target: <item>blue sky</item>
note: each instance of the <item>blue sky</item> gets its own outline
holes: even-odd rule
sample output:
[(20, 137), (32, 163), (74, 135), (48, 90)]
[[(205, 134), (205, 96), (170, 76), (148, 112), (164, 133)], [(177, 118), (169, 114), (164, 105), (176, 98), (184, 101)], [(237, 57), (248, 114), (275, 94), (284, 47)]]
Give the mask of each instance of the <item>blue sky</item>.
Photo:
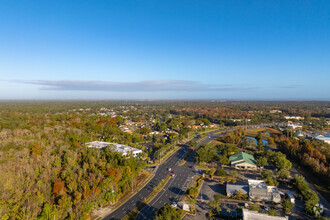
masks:
[(257, 1), (207, 1), (203, 0), (171, 1), (134, 1), (130, 0), (110, 1), (29, 1), (1, 0), (0, 5), (0, 99), (223, 99), (256, 100), (330, 100), (330, 1), (278, 1), (263, 0)]

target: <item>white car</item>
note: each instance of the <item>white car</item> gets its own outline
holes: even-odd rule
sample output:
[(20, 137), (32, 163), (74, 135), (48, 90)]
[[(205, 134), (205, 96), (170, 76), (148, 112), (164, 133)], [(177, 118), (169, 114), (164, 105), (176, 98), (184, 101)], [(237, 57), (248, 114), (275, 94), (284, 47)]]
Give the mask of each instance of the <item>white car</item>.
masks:
[(177, 208), (177, 203), (172, 203), (171, 206), (175, 208)]
[(168, 171), (171, 171), (171, 168), (168, 168)]

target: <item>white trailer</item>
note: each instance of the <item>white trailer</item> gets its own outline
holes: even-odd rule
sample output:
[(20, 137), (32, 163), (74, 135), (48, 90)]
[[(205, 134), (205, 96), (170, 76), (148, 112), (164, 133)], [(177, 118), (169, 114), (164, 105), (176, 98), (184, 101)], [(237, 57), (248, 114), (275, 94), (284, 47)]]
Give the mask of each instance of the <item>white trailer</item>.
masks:
[(286, 195), (290, 201), (291, 203), (295, 203), (295, 198), (292, 193), (288, 190), (287, 190), (285, 194), (286, 194)]

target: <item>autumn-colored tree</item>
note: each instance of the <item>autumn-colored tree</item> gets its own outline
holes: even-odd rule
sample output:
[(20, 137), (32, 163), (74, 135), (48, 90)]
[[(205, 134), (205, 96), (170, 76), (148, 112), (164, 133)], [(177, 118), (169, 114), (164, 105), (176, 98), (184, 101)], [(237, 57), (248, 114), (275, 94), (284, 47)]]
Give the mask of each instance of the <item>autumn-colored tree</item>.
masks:
[(66, 191), (65, 187), (65, 183), (60, 179), (62, 178), (57, 178), (54, 184), (53, 189), (53, 193), (55, 196), (60, 195), (65, 195)]

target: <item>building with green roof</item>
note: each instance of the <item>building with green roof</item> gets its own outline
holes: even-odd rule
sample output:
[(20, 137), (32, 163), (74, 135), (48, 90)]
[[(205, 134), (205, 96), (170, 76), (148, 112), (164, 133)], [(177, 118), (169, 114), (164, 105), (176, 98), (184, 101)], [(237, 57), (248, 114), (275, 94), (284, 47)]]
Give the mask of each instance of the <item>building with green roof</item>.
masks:
[(229, 157), (230, 162), (232, 166), (233, 166), (237, 169), (253, 169), (253, 170), (257, 169), (256, 163), (254, 158), (252, 155), (242, 152), (235, 154)]

